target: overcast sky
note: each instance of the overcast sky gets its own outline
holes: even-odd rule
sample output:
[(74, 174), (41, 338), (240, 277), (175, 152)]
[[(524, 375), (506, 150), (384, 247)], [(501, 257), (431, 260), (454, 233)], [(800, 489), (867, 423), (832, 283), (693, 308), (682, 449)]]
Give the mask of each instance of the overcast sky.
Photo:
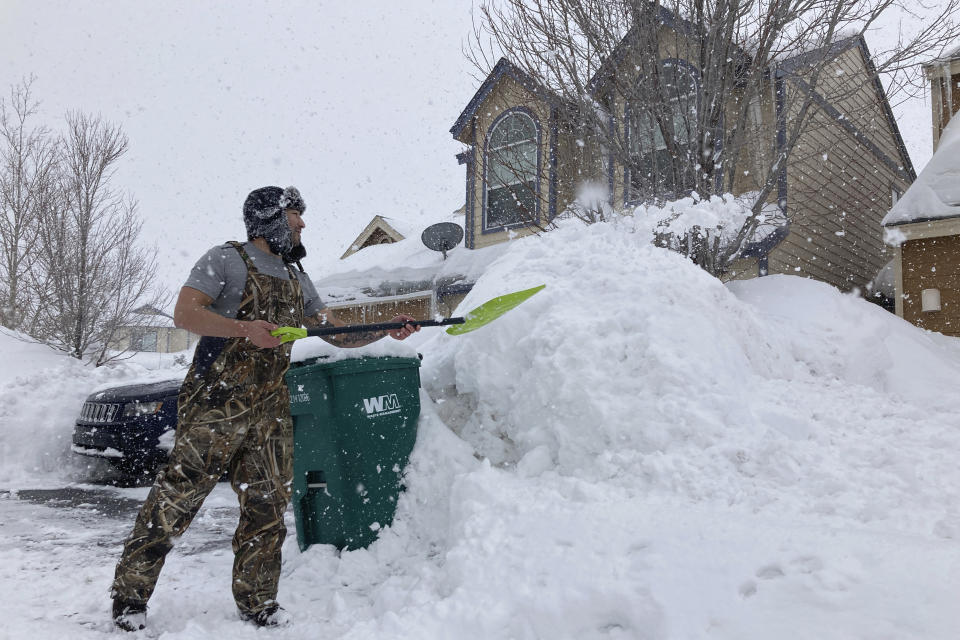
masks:
[(123, 160), (117, 180), (139, 200), (147, 238), (157, 240), (164, 281), (178, 289), (191, 265), (208, 246), (229, 239), (245, 239), (240, 214), (243, 198), (251, 189), (268, 184), (299, 186), (307, 202), (306, 266), (320, 265), (325, 254), (339, 255), (375, 214), (408, 218), (440, 218), (463, 205), (465, 172), (454, 157), (462, 148), (448, 131), (476, 88), (460, 50), (470, 31), (470, 0), (435, 0), (342, 2), (202, 2), (192, 1), (134, 2), (2, 1), (0, 35), (0, 86), (5, 90), (23, 75), (36, 74), (35, 94), (42, 101), (43, 117), (57, 128), (66, 109), (82, 109), (121, 125), (130, 139), (130, 152)]
[[(42, 119), (56, 129), (69, 108), (98, 114), (123, 127), (131, 144), (117, 177), (118, 184), (138, 198), (147, 242), (157, 242), (162, 282), (175, 291), (193, 263), (206, 248), (227, 239), (244, 239), (240, 208), (247, 191), (268, 184), (299, 186), (307, 202), (305, 243), (310, 253), (304, 264), (315, 279), (376, 214), (428, 222), (444, 217), (464, 203), (464, 171), (453, 156), (462, 149), (448, 131), (479, 85), (461, 51), (470, 34), (472, 0), (394, 0), (275, 2), (126, 1), (0, 0), (0, 87), (4, 92), (24, 75), (35, 74), (35, 96), (42, 101)], [(930, 155), (929, 107), (925, 99), (895, 108), (914, 163), (920, 169)]]

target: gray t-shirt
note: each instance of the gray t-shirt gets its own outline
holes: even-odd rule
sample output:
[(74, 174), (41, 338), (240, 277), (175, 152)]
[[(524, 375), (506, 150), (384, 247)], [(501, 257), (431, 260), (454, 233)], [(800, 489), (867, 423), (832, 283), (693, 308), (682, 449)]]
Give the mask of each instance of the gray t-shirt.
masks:
[[(208, 308), (219, 315), (229, 318), (236, 318), (247, 277), (247, 267), (238, 251), (231, 244), (223, 244), (212, 248), (197, 261), (184, 285), (202, 292), (215, 300)], [(289, 271), (280, 257), (261, 250), (249, 241), (242, 245), (259, 272), (289, 281)], [(307, 274), (294, 267), (293, 271), (299, 280), (304, 298), (304, 316), (313, 316), (326, 307), (320, 299), (315, 287)]]

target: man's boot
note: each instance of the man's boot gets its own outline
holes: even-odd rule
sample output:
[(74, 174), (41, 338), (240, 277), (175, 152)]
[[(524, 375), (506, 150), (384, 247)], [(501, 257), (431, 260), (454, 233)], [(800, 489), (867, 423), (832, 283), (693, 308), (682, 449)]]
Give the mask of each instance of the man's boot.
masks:
[(240, 616), (242, 620), (249, 622), (259, 627), (281, 627), (290, 625), (292, 621), (291, 617), (287, 611), (274, 602), (265, 608), (255, 613), (240, 612)]
[(115, 599), (113, 601), (113, 620), (116, 627), (125, 631), (138, 631), (145, 628), (147, 608), (145, 604)]

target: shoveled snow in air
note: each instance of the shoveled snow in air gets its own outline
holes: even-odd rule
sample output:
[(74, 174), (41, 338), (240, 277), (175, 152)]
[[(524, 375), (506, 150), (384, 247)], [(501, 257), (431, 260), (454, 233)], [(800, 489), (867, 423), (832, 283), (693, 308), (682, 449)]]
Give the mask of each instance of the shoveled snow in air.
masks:
[[(783, 638), (955, 638), (960, 616), (955, 600), (960, 588), (960, 480), (956, 382), (960, 377), (960, 342), (919, 330), (880, 308), (816, 282), (782, 275), (723, 285), (678, 255), (653, 247), (629, 219), (585, 227), (573, 225), (539, 237), (517, 240), (485, 270), (460, 311), (506, 292), (546, 283), (546, 289), (484, 329), (457, 338), (428, 328), (406, 343), (380, 342), (367, 352), (423, 355), (420, 431), (395, 521), (369, 549), (340, 553), (319, 545), (300, 553), (292, 536), (287, 540), (279, 599), (294, 617), (292, 626), (269, 633), (271, 638), (515, 638), (720, 638), (733, 640)], [(12, 638), (100, 638), (110, 633), (107, 592), (122, 538), (132, 524), (132, 512), (117, 518), (70, 517), (22, 498), (30, 487), (87, 482), (83, 461), (69, 454), (70, 424), (87, 388), (145, 372), (138, 364), (98, 372), (63, 361), (34, 363), (24, 356), (21, 373), (0, 387), (0, 487), (21, 492), (0, 499), (0, 614)], [(229, 591), (232, 492), (221, 483), (170, 557), (149, 611), (149, 636), (173, 640), (262, 637), (237, 619)], [(122, 497), (142, 499), (147, 489), (110, 489)], [(330, 351), (317, 341), (299, 356)]]

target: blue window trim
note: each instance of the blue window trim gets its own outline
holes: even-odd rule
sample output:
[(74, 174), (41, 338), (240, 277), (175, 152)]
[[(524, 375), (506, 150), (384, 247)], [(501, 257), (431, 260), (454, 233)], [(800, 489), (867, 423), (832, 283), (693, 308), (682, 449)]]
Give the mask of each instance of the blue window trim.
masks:
[[(786, 223), (765, 239), (747, 246), (740, 252), (740, 257), (758, 257), (758, 276), (762, 277), (768, 275), (769, 265), (769, 253), (785, 239), (790, 234), (790, 222), (788, 212), (788, 186), (787, 163), (782, 161), (778, 168), (777, 187), (778, 206), (785, 217)], [(787, 143), (786, 120), (786, 90), (785, 81), (782, 75), (778, 73), (774, 77), (776, 120), (776, 150), (778, 154), (782, 153)]]
[[(608, 183), (609, 194), (608, 198), (609, 204), (613, 207), (615, 203), (615, 158), (613, 150), (613, 145), (611, 145), (611, 149), (608, 155), (607, 161)], [(609, 139), (613, 140), (616, 132), (615, 129), (616, 125), (614, 115), (611, 113), (608, 119), (608, 131)]]
[(499, 233), (511, 229), (530, 226), (534, 222), (520, 222), (488, 228), (487, 223), (487, 178), (489, 166), (488, 160), (489, 156), (488, 144), (490, 136), (490, 132), (494, 130), (502, 120), (517, 113), (522, 113), (531, 118), (537, 133), (536, 191), (536, 210), (534, 214), (536, 221), (539, 222), (541, 217), (541, 203), (542, 127), (538, 119), (530, 108), (523, 107), (513, 107), (506, 110), (496, 118), (487, 130), (484, 141), (482, 187), (481, 226), (481, 235)]
[(557, 149), (559, 130), (559, 110), (552, 107), (550, 117), (550, 140), (548, 153), (549, 157), (548, 214), (547, 222), (552, 221), (556, 215), (557, 204), (558, 156)]
[[(782, 154), (785, 150), (787, 144), (786, 121), (786, 87), (783, 78), (777, 77), (775, 81), (775, 102), (777, 126), (776, 140), (778, 153)], [(787, 214), (788, 183), (787, 162), (781, 161), (779, 166), (778, 185), (778, 204), (783, 214)]]
[(464, 295), (468, 293), (472, 290), (474, 283), (470, 282), (459, 282), (459, 283), (442, 286), (437, 287), (436, 291), (437, 301), (442, 302), (448, 297), (456, 295)]
[[(701, 73), (697, 67), (688, 61), (680, 58), (663, 58), (660, 62), (661, 67), (671, 63), (686, 68), (690, 73), (696, 86), (697, 109), (699, 113), (702, 108)], [(647, 202), (642, 199), (630, 199), (630, 193), (631, 173), (629, 164), (625, 164), (624, 169), (623, 194), (623, 207), (634, 206)], [(627, 100), (624, 106), (624, 134), (625, 148), (630, 149), (631, 134), (630, 119), (631, 113), (630, 104)], [(638, 75), (636, 82), (639, 83), (642, 79), (642, 75)], [(684, 195), (692, 194), (692, 189), (685, 191)]]
[(463, 111), (450, 131), (454, 138), (458, 139), (466, 127), (475, 121), (476, 114), (482, 104), (504, 76), (510, 77), (534, 96), (547, 104), (555, 105), (560, 102), (560, 97), (543, 87), (535, 80), (505, 58), (501, 58)]
[(466, 164), (465, 225), (465, 237), (464, 246), (469, 249), (475, 249), (475, 233), (474, 229), (475, 215), (475, 190), (476, 178), (475, 174), (476, 168), (476, 145), (474, 144), (467, 150), (457, 155), (458, 163)]

